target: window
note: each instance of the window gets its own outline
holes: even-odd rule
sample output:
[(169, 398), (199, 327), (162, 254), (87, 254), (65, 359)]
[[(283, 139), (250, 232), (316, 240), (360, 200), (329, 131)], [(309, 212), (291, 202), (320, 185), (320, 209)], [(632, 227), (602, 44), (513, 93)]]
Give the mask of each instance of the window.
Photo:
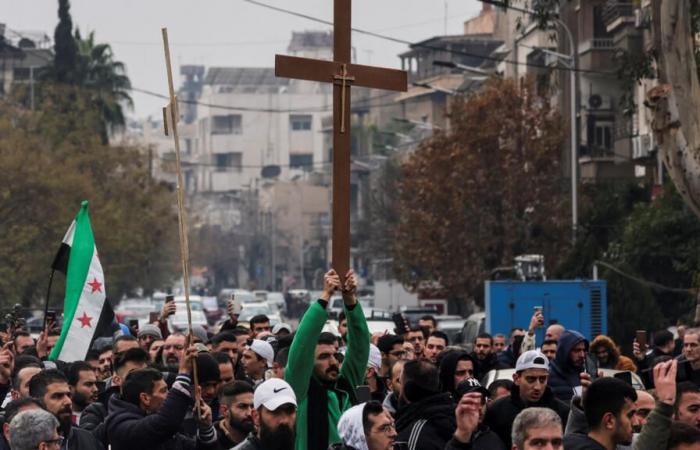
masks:
[(312, 169), (313, 158), (313, 154), (290, 154), (290, 167), (295, 168), (301, 168), (308, 171)]
[(310, 131), (312, 128), (312, 115), (290, 115), (290, 128), (294, 131)]
[(597, 117), (593, 116), (588, 118), (588, 143), (594, 155), (599, 155), (609, 153), (613, 148), (614, 120), (610, 117)]
[(14, 70), (13, 77), (14, 81), (25, 81), (30, 79), (30, 69), (28, 68), (24, 68), (20, 67), (18, 68), (14, 68)]
[(217, 170), (222, 171), (230, 170), (231, 169), (240, 171), (242, 167), (242, 153), (238, 152), (230, 152), (226, 153), (219, 153), (215, 155), (216, 163)]
[(224, 116), (212, 116), (212, 134), (242, 134), (242, 120), (241, 115), (228, 115)]

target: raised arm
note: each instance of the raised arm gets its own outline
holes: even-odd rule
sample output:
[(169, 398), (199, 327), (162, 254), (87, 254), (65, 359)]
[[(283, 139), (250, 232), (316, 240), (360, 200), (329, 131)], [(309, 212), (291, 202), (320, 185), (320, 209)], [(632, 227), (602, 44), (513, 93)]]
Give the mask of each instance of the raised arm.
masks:
[(343, 293), (348, 328), (347, 337), (347, 349), (344, 361), (341, 370), (341, 376), (345, 377), (350, 383), (353, 388), (364, 383), (365, 376), (369, 354), (370, 335), (365, 316), (363, 311), (356, 299), (356, 287), (357, 283), (355, 273), (351, 269), (346, 276), (346, 283)]
[(318, 338), (328, 317), (326, 308), (332, 294), (341, 284), (336, 272), (332, 270), (324, 275), (324, 290), (320, 299), (309, 307), (302, 318), (289, 351), (288, 361), (285, 371), (285, 379), (293, 389), (297, 398), (299, 404), (306, 398), (311, 377), (313, 372), (315, 357), (315, 350)]

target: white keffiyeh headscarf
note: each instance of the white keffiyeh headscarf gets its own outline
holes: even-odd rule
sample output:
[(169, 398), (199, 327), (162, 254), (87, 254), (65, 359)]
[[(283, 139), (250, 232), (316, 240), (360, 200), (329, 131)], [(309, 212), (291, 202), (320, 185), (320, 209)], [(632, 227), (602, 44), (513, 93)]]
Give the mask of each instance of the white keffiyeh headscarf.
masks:
[(338, 432), (344, 444), (358, 450), (368, 450), (367, 442), (364, 430), (362, 417), (364, 408), (367, 403), (362, 403), (347, 410), (341, 417), (337, 426)]

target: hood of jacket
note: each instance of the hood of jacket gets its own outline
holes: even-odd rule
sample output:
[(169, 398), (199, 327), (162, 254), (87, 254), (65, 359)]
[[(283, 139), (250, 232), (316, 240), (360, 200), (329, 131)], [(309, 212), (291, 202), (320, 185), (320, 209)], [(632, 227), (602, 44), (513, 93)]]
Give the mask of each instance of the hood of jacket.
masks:
[(470, 355), (465, 352), (459, 351), (453, 351), (455, 352), (450, 352), (445, 355), (440, 362), (439, 371), (440, 386), (442, 392), (448, 392), (452, 394), (455, 392), (454, 377), (455, 371), (459, 361), (466, 360), (472, 361), (472, 365), (476, 368), (476, 364)]
[(578, 373), (581, 368), (574, 368), (569, 361), (569, 356), (572, 349), (581, 342), (584, 342), (586, 346), (586, 350), (588, 350), (588, 342), (584, 336), (577, 331), (571, 330), (565, 330), (562, 334), (558, 342), (557, 352), (554, 361), (555, 366), (560, 370), (566, 372), (570, 372), (574, 371)]
[(455, 410), (451, 394), (446, 393), (442, 393), (433, 395), (415, 403), (411, 403), (400, 408), (397, 413), (396, 422), (397, 433), (411, 426), (418, 420), (425, 419), (429, 419), (430, 423), (441, 431), (446, 431), (448, 436), (452, 434), (456, 428), (455, 417)]
[(106, 425), (110, 427), (127, 420), (139, 420), (146, 416), (146, 413), (137, 406), (129, 402), (123, 400), (117, 395), (110, 397), (108, 409), (109, 413), (106, 420)]
[(598, 335), (590, 344), (590, 352), (595, 354), (600, 347), (603, 347), (607, 349), (610, 356), (610, 363), (616, 364), (620, 357), (620, 350), (613, 340), (607, 336), (603, 335)]
[(338, 433), (344, 444), (357, 450), (368, 450), (367, 439), (365, 435), (362, 416), (366, 403), (361, 403), (349, 409), (342, 414), (337, 426)]

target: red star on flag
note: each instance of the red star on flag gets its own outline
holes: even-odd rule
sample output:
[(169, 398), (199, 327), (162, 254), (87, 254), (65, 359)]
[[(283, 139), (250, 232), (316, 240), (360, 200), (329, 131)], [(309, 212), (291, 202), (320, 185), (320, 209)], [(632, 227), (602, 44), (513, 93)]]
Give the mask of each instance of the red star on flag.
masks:
[(84, 312), (82, 317), (77, 318), (76, 320), (80, 322), (81, 322), (81, 328), (88, 327), (92, 327), (91, 324), (91, 320), (94, 318), (89, 316)]
[(93, 281), (87, 284), (92, 287), (92, 289), (91, 293), (100, 292), (102, 292), (102, 284), (97, 281), (96, 278), (93, 278)]

